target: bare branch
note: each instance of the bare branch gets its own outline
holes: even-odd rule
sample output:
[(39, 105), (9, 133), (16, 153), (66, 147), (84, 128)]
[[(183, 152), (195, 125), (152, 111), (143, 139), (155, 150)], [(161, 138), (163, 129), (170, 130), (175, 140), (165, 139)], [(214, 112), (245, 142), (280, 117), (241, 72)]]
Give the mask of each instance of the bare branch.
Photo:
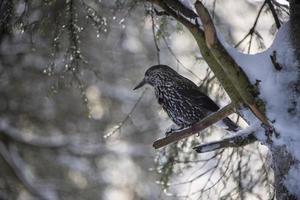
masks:
[(194, 13), (194, 11), (190, 9), (184, 5), (183, 5), (181, 1), (175, 0), (164, 0), (164, 3), (165, 1), (167, 5), (176, 11), (179, 12), (185, 16), (185, 17), (193, 19), (193, 18), (197, 18), (198, 17), (196, 13)]
[(16, 142), (31, 146), (47, 148), (58, 148), (63, 147), (68, 145), (68, 139), (64, 137), (60, 135), (61, 136), (51, 136), (49, 137), (33, 135), (27, 135), (23, 133), (19, 130), (11, 126), (6, 122), (4, 121), (0, 121), (0, 136), (3, 135), (12, 140)]
[(132, 113), (133, 113), (140, 102), (141, 100), (144, 96), (147, 90), (148, 89), (145, 89), (140, 96), (133, 106), (131, 110), (123, 120), (114, 128), (103, 136), (105, 139), (111, 136), (117, 132), (117, 131), (121, 129), (121, 128), (131, 117)]
[(280, 21), (275, 9), (273, 4), (271, 0), (266, 0), (267, 3), (270, 9), (276, 25), (276, 26), (278, 30), (281, 26)]
[(157, 16), (169, 16), (169, 14), (165, 11), (158, 11), (158, 10), (154, 8), (154, 11)]
[(23, 172), (25, 171), (23, 166), (18, 165), (18, 164), (10, 152), (2, 141), (0, 141), (0, 155), (12, 170), (13, 171), (15, 175), (19, 180), (31, 194), (39, 198), (40, 199), (44, 200), (49, 199), (41, 193), (26, 176)]
[(241, 147), (251, 143), (255, 142), (257, 139), (254, 134), (255, 133), (251, 131), (250, 133), (246, 133), (238, 134), (232, 137), (226, 138), (219, 141), (212, 142), (200, 145), (193, 148), (195, 150), (199, 153), (204, 153), (209, 152), (223, 148), (234, 147)]
[(243, 39), (238, 42), (235, 46), (235, 48), (239, 46), (249, 35), (250, 37), (250, 39), (248, 49), (248, 53), (250, 53), (251, 45), (253, 37), (253, 35), (256, 31), (256, 27), (259, 19), (261, 15), (262, 11), (265, 6), (267, 2), (266, 0), (265, 0), (261, 7), (260, 8), (258, 12), (254, 22), (248, 33), (243, 37)]
[(156, 49), (157, 59), (158, 64), (160, 64), (160, 49), (159, 47), (157, 38), (156, 33), (156, 28), (155, 30), (156, 26), (155, 28), (156, 25), (154, 17), (154, 8), (153, 4), (151, 4), (151, 8), (150, 13), (152, 25), (152, 33), (155, 46)]
[(223, 119), (234, 112), (235, 107), (233, 103), (231, 103), (218, 111), (204, 118), (204, 119), (188, 128), (179, 130), (179, 131), (174, 132), (170, 135), (164, 138), (158, 140), (153, 143), (153, 147), (156, 149), (160, 148), (169, 144), (190, 136), (199, 132), (205, 129), (215, 123)]

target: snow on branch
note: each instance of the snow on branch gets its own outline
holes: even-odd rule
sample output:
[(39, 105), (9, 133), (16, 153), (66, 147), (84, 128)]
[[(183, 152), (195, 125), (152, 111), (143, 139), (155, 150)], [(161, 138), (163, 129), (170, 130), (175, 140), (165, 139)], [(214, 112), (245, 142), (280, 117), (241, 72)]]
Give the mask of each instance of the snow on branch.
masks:
[(234, 147), (241, 147), (254, 142), (257, 140), (253, 131), (248, 132), (244, 133), (246, 132), (242, 130), (239, 134), (239, 132), (234, 136), (217, 141), (204, 144), (197, 146), (193, 148), (196, 152), (200, 153), (204, 153), (209, 152), (223, 148)]
[(153, 147), (156, 149), (163, 147), (169, 144), (190, 136), (194, 134), (198, 133), (203, 130), (217, 122), (223, 119), (229, 115), (233, 113), (235, 108), (233, 103), (231, 103), (218, 111), (204, 118), (204, 119), (190, 127), (173, 132), (172, 134), (164, 138), (162, 138), (158, 140), (153, 143)]
[(267, 126), (270, 127), (267, 117), (263, 114), (263, 108), (259, 107), (258, 101), (255, 97), (257, 96), (257, 92), (242, 69), (235, 61), (230, 55), (218, 39), (214, 25), (208, 11), (200, 1), (196, 1), (195, 6), (197, 12), (202, 22), (204, 29), (206, 44), (217, 61), (225, 72), (227, 77), (228, 77), (238, 92), (243, 101), (244, 101), (259, 120)]

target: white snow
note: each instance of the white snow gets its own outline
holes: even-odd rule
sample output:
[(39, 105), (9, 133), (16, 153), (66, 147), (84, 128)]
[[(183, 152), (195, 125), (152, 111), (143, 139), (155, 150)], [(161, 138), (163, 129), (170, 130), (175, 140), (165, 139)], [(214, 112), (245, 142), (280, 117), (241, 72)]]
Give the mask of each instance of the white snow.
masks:
[(215, 150), (215, 149), (220, 147), (220, 144), (216, 143), (216, 144), (207, 145), (207, 146), (201, 148), (201, 152), (209, 152), (213, 150)]
[(189, 10), (193, 10), (193, 6), (194, 7), (190, 0), (179, 0), (185, 7), (191, 9)]
[[(287, 111), (291, 106), (291, 101), (295, 100), (299, 102), (299, 99), (294, 99), (292, 87), (297, 80), (298, 76), (297, 71), (297, 62), (294, 55), (294, 50), (289, 36), (290, 27), (290, 23), (286, 22), (279, 30), (271, 47), (264, 52), (253, 55), (244, 54), (229, 46), (221, 40), (221, 41), (230, 54), (243, 69), (253, 84), (258, 80), (262, 81), (259, 83), (260, 97), (266, 104), (266, 113), (269, 120), (274, 121), (273, 125), (276, 131), (280, 134), (280, 138), (273, 138), (274, 145), (286, 145), (290, 153), (298, 160), (300, 160), (300, 130), (299, 115), (292, 115)], [(296, 166), (290, 170), (286, 180), (290, 181), (286, 183), (294, 194), (300, 196), (300, 192), (299, 191), (300, 185), (299, 181), (293, 179), (290, 177), (299, 177), (299, 170)], [(281, 71), (276, 70), (270, 58), (274, 51), (276, 51), (277, 61), (283, 67)], [(264, 134), (261, 130), (257, 137), (262, 140), (266, 140)], [(253, 118), (248, 121), (253, 122)]]
[(300, 174), (299, 167), (298, 165), (294, 165), (290, 170), (288, 175), (286, 177), (285, 184), (289, 190), (292, 194), (298, 197), (300, 197), (299, 180)]

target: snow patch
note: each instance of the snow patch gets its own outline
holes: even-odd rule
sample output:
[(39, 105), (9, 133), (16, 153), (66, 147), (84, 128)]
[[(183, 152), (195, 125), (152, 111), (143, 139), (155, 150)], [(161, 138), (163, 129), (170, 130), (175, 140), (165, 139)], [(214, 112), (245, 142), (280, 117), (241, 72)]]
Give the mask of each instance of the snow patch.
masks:
[(289, 190), (292, 194), (298, 197), (300, 197), (300, 192), (299, 187), (300, 189), (300, 184), (299, 180), (300, 174), (299, 166), (298, 165), (294, 165), (289, 171), (289, 173), (286, 177), (285, 185)]
[[(286, 22), (280, 29), (277, 34), (273, 43), (270, 48), (263, 52), (253, 55), (244, 54), (239, 52), (225, 43), (221, 36), (219, 37), (224, 46), (239, 65), (245, 72), (253, 84), (258, 80), (260, 81), (259, 85), (260, 93), (259, 97), (266, 103), (266, 114), (269, 120), (274, 121), (273, 125), (276, 131), (280, 134), (280, 138), (273, 138), (274, 145), (285, 145), (290, 153), (298, 160), (300, 160), (300, 131), (299, 114), (299, 110), (296, 110), (294, 115), (288, 112), (292, 105), (292, 101), (297, 101), (299, 104), (299, 98), (296, 99), (293, 89), (293, 84), (295, 84), (298, 78), (298, 63), (294, 54), (294, 49), (290, 39), (290, 23)], [(290, 191), (299, 197), (300, 195), (300, 183), (298, 182), (300, 174), (298, 167), (294, 165), (287, 176), (286, 183)], [(281, 70), (276, 70), (270, 58), (276, 54), (276, 62), (279, 63), (282, 68)], [(259, 140), (265, 141), (265, 137), (262, 131), (261, 133), (256, 134)], [(250, 118), (250, 122), (253, 122), (253, 118)]]
[(194, 7), (190, 0), (179, 0), (185, 7), (191, 10), (193, 10), (193, 6)]

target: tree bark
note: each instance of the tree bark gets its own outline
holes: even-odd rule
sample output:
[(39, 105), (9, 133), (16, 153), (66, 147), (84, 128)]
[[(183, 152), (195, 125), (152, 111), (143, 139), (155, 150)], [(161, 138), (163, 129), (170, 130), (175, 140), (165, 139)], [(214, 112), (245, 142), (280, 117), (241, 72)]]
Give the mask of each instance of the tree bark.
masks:
[[(274, 184), (276, 192), (276, 198), (279, 200), (292, 199), (290, 200), (296, 199), (300, 198), (290, 193), (289, 189), (285, 183), (288, 174), (291, 169), (294, 165), (299, 165), (299, 160), (296, 160), (287, 149), (288, 148), (284, 145), (280, 146), (271, 146), (270, 149), (272, 153), (272, 167), (274, 171), (275, 182)], [(300, 64), (300, 39), (299, 41), (300, 35), (300, 0), (290, 0), (290, 18), (291, 28), (290, 37), (295, 50), (295, 56)], [(300, 66), (298, 63), (298, 80), (294, 88), (294, 94), (299, 97), (300, 76), (299, 74), (300, 70)], [(296, 99), (295, 104), (293, 109), (297, 110), (296, 109)]]
[[(251, 107), (251, 103), (247, 102), (248, 98), (243, 98), (243, 93), (248, 91), (244, 88), (240, 88), (240, 80), (234, 79), (230, 79), (230, 75), (235, 75), (237, 67), (234, 66), (234, 62), (224, 62), (224, 54), (222, 55), (216, 54), (215, 49), (209, 44), (206, 43), (210, 41), (216, 42), (215, 38), (211, 38), (209, 34), (204, 33), (199, 27), (195, 19), (196, 24), (191, 23), (187, 18), (189, 18), (186, 13), (190, 12), (194, 16), (193, 10), (185, 10), (185, 12), (180, 12), (180, 9), (175, 9), (179, 7), (181, 2), (177, 1), (176, 8), (170, 8), (166, 1), (154, 0), (148, 0), (158, 5), (177, 20), (186, 26), (193, 35), (198, 44), (200, 50), (204, 58), (231, 98), (233, 102), (242, 101), (248, 105), (254, 114), (256, 114)], [(290, 170), (294, 167), (299, 165), (299, 162), (288, 149), (286, 144), (277, 144), (272, 140), (276, 140), (276, 138), (272, 138), (271, 132), (277, 134), (273, 127), (267, 127), (266, 134), (270, 134), (270, 140), (266, 142), (272, 155), (272, 165), (274, 172), (275, 179), (274, 186), (277, 200), (295, 199), (299, 198), (296, 194), (292, 194), (288, 185), (289, 181)], [(290, 8), (291, 16), (290, 20), (291, 24), (291, 37), (295, 52), (295, 56), (300, 64), (300, 0), (290, 0)], [(300, 92), (300, 65), (298, 65), (298, 81), (295, 86), (295, 94), (296, 92), (295, 102), (296, 102)], [(202, 25), (205, 27), (206, 22), (201, 15), (202, 10), (197, 9), (197, 4), (201, 4), (200, 2), (196, 2), (196, 10), (202, 21)], [(268, 125), (268, 119), (260, 116), (261, 115), (256, 115), (257, 118), (264, 123)], [(227, 72), (229, 67), (232, 71), (232, 73)], [(297, 111), (297, 102), (295, 104), (295, 111)], [(224, 66), (230, 66), (224, 70)], [(258, 109), (259, 113), (264, 109)], [(246, 83), (250, 82), (245, 79)], [(258, 105), (256, 101), (254, 105)], [(221, 60), (223, 62), (217, 62)], [(283, 135), (285, 133), (279, 133)], [(219, 145), (222, 141), (218, 143)], [(222, 78), (226, 77), (226, 79)]]
[(8, 24), (12, 15), (13, 7), (13, 1), (11, 0), (0, 0), (0, 44), (3, 38), (3, 35), (7, 32), (8, 26)]
[[(290, 0), (290, 13), (291, 31), (291, 37), (293, 41), (294, 48), (296, 49), (296, 53), (299, 61), (300, 59), (300, 39), (299, 41), (300, 35), (300, 0)], [(300, 65), (299, 66), (300, 68)]]

